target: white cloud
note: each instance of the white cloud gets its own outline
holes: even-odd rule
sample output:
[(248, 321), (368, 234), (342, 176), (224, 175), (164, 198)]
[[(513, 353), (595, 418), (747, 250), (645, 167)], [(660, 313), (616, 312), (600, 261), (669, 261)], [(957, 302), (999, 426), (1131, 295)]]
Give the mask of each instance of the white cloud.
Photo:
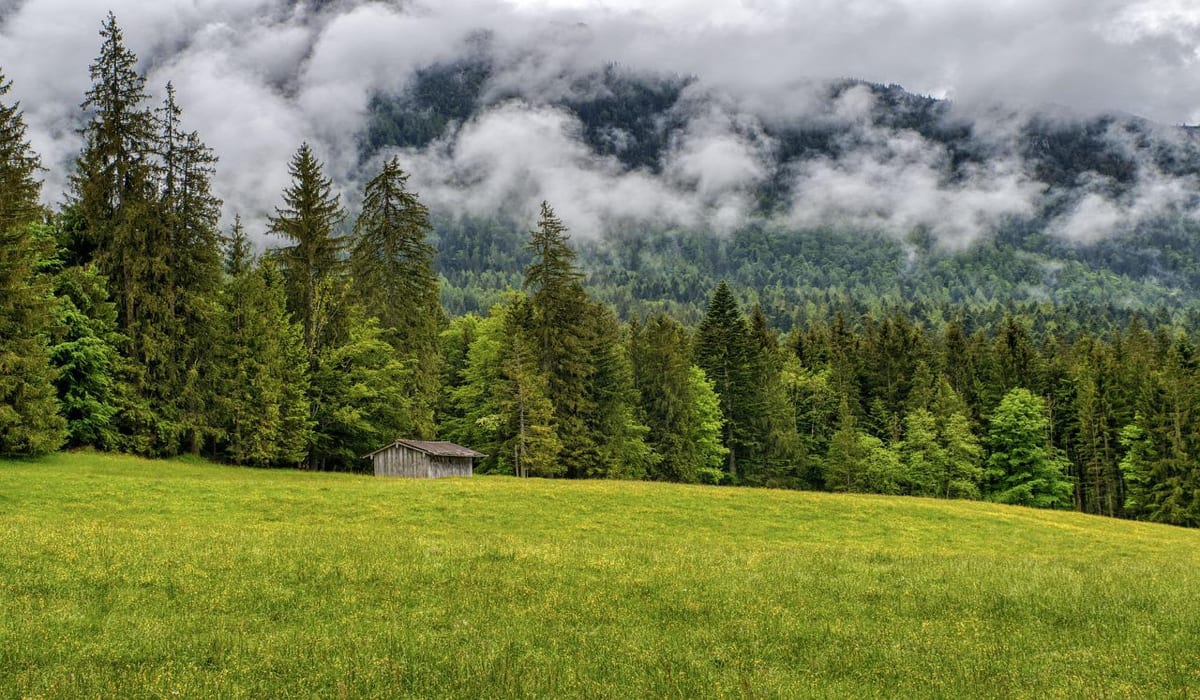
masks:
[[(550, 198), (575, 229), (594, 233), (621, 219), (729, 229), (745, 220), (753, 205), (748, 191), (769, 176), (771, 144), (760, 125), (798, 121), (846, 126), (846, 157), (801, 163), (794, 170), (793, 223), (839, 221), (901, 232), (926, 226), (951, 246), (978, 239), (996, 221), (1029, 213), (1041, 190), (1011, 152), (1013, 118), (995, 118), (997, 101), (1021, 109), (1055, 102), (1079, 113), (1118, 109), (1170, 123), (1200, 120), (1200, 90), (1195, 81), (1200, 45), (1200, 13), (1187, 0), (1009, 0), (982, 5), (944, 0), (748, 0), (735, 4), (716, 0), (565, 0), (398, 2), (346, 0), (317, 8), (285, 0), (26, 0), (0, 11), (0, 61), (26, 111), (32, 143), (50, 169), (44, 195), (57, 202), (78, 145), (79, 103), (88, 85), (87, 67), (99, 48), (99, 21), (113, 8), (157, 91), (174, 79), (189, 128), (196, 128), (221, 158), (216, 186), (228, 212), (241, 211), (253, 227), (277, 203), (286, 179), (286, 163), (301, 141), (309, 140), (347, 191), (359, 180), (357, 142), (371, 93), (399, 89), (420, 66), (461, 54), (467, 37), (484, 29), (498, 68), (490, 95), (522, 95), (526, 103), (497, 106), (422, 152), (407, 153), (408, 167), (445, 209), (479, 212), (490, 206), (531, 214), (540, 198)], [(698, 75), (702, 80), (680, 107), (686, 126), (667, 150), (659, 175), (626, 171), (615, 159), (597, 157), (584, 146), (574, 119), (544, 103), (579, 88), (574, 77), (614, 61), (628, 71)], [(945, 150), (911, 132), (866, 128), (873, 97), (866, 90), (851, 90), (830, 105), (822, 81), (845, 76), (900, 83), (914, 91), (949, 95), (1000, 155), (992, 164), (949, 173)], [(1097, 188), (1057, 230), (1080, 240), (1183, 202), (1189, 182), (1143, 167), (1135, 195), (1113, 202)]]

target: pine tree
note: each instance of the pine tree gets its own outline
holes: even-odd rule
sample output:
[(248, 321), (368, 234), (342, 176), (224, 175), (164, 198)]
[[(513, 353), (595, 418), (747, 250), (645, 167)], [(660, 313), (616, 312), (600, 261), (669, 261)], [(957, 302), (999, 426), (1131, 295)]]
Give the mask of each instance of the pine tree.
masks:
[(239, 219), (231, 233), (225, 267), (231, 274), (222, 293), (215, 356), (216, 397), (214, 401), (221, 456), (234, 463), (262, 466), (297, 465), (305, 460), (311, 439), (308, 363), (301, 328), (288, 315), (283, 280), (273, 260), (265, 257), (255, 267)]
[(534, 255), (534, 261), (526, 270), (524, 285), (529, 294), (533, 312), (531, 332), (538, 353), (540, 369), (547, 380), (549, 395), (554, 403), (558, 435), (562, 444), (561, 461), (568, 477), (579, 478), (604, 470), (595, 435), (589, 429), (589, 420), (597, 413), (591, 388), (595, 369), (589, 358), (590, 331), (587, 316), (592, 311), (581, 281), (582, 276), (574, 264), (575, 253), (568, 245), (567, 229), (555, 215), (548, 203), (543, 202), (538, 226), (532, 231), (529, 247)]
[(748, 417), (756, 448), (742, 463), (745, 479), (750, 483), (775, 485), (794, 485), (801, 476), (803, 456), (800, 438), (796, 430), (796, 409), (789, 396), (783, 377), (785, 358), (776, 333), (771, 327), (760, 305), (755, 304), (749, 319), (749, 332), (751, 341), (752, 401)]
[(68, 422), (68, 445), (72, 447), (93, 447), (101, 449), (117, 449), (121, 443), (114, 420), (127, 401), (128, 385), (122, 381), (128, 371), (128, 363), (119, 353), (126, 339), (118, 333), (116, 306), (110, 300), (105, 279), (91, 263), (86, 265), (66, 267), (56, 274), (54, 281), (59, 327), (51, 349), (51, 359), (57, 371), (56, 386), (62, 413)]
[(751, 424), (755, 413), (754, 352), (746, 322), (727, 284), (722, 281), (713, 293), (695, 340), (695, 362), (712, 382), (721, 401), (721, 412), (724, 419), (723, 443), (729, 451), (726, 468), (732, 478), (737, 479), (739, 475), (738, 460), (748, 455), (758, 446)]
[(356, 222), (350, 258), (351, 277), (356, 298), (370, 314), (378, 318), (386, 340), (395, 348), (401, 361), (412, 364), (414, 371), (407, 395), (413, 410), (407, 434), (432, 438), (434, 431), (434, 411), (438, 396), (441, 358), (438, 336), (444, 317), (440, 304), (437, 278), (433, 266), (435, 250), (425, 239), (432, 229), (427, 209), (407, 187), (408, 176), (400, 168), (398, 158), (386, 162), (381, 172), (366, 185), (362, 211)]
[(692, 364), (689, 349), (690, 339), (685, 328), (666, 314), (658, 314), (644, 324), (636, 323), (631, 326), (629, 343), (635, 385), (638, 391), (640, 415), (649, 429), (647, 442), (661, 460), (648, 476), (657, 480), (697, 482), (703, 469), (720, 469), (728, 452), (721, 442), (721, 420), (719, 400), (701, 369)]
[(285, 208), (276, 208), (276, 215), (270, 218), (271, 232), (282, 237), (291, 244), (278, 250), (287, 283), (289, 308), (303, 328), (306, 347), (313, 365), (325, 347), (336, 340), (335, 321), (338, 312), (336, 307), (341, 298), (340, 285), (333, 282), (339, 278), (342, 266), (341, 253), (345, 242), (334, 235), (344, 215), (331, 181), (323, 175), (321, 163), (317, 160), (308, 144), (303, 143), (288, 166), (293, 183), (283, 192)]
[(588, 386), (590, 404), (595, 411), (585, 419), (585, 425), (597, 444), (598, 463), (585, 473), (590, 477), (640, 479), (652, 471), (662, 458), (644, 442), (649, 430), (636, 417), (637, 394), (628, 356), (620, 341), (622, 332), (614, 313), (605, 306), (593, 303), (586, 317), (589, 326), (586, 350), (592, 366), (592, 376)]
[[(56, 449), (66, 440), (66, 423), (59, 414), (54, 385), (55, 373), (50, 362), (48, 340), (54, 321), (54, 307), (49, 281), (39, 268), (53, 250), (49, 237), (34, 227), (41, 212), (38, 202), (40, 185), (35, 178), (39, 163), (25, 139), (26, 129), (19, 106), (0, 103), (0, 455), (25, 455), (46, 453)], [(0, 99), (8, 92), (10, 85), (0, 73)]]
[(532, 309), (528, 300), (518, 299), (505, 310), (503, 320), (504, 345), (500, 357), (500, 381), (495, 384), (494, 399), (510, 438), (500, 445), (503, 455), (511, 456), (512, 472), (517, 477), (538, 476), (559, 476), (565, 471), (559, 459), (562, 448), (554, 420), (554, 407), (549, 398), (546, 378), (541, 373), (537, 363), (536, 349), (528, 334), (532, 323)]
[(82, 106), (91, 116), (83, 131), (84, 145), (71, 180), (73, 201), (70, 208), (80, 233), (68, 238), (81, 249), (67, 251), (66, 257), (79, 263), (93, 259), (106, 279), (116, 305), (118, 327), (125, 341), (121, 350), (130, 363), (123, 381), (129, 382), (128, 399), (117, 416), (126, 449), (149, 454), (175, 454), (183, 443), (195, 451), (212, 436), (211, 396), (202, 378), (214, 369), (205, 363), (213, 354), (205, 342), (211, 337), (220, 261), (217, 227), (220, 202), (209, 191), (215, 158), (195, 133), (184, 133), (173, 87), (168, 85), (164, 107), (154, 112), (146, 107), (145, 79), (137, 72), (137, 57), (127, 48), (114, 16), (110, 13), (101, 27), (101, 53), (90, 68), (93, 83)]
[(1194, 426), (1199, 409), (1197, 395), (1197, 379), (1193, 348), (1184, 338), (1172, 339), (1159, 366), (1152, 373), (1134, 421), (1122, 430), (1120, 439), (1127, 452), (1119, 465), (1126, 483), (1124, 510), (1127, 515), (1156, 522), (1193, 526), (1200, 524), (1200, 470), (1196, 466), (1196, 455), (1200, 453), (1200, 431)]
[[(163, 263), (153, 255), (161, 252), (151, 235), (149, 222), (155, 212), (155, 134), (153, 114), (146, 107), (145, 79), (137, 70), (137, 56), (125, 46), (124, 37), (111, 11), (104, 21), (100, 33), (102, 40), (101, 53), (89, 68), (92, 84), (81, 106), (92, 116), (83, 130), (84, 147), (70, 181), (75, 206), (85, 228), (85, 243), (94, 255), (101, 273), (106, 276), (117, 306), (119, 326), (127, 333), (140, 327), (140, 307), (152, 262)], [(128, 337), (136, 356), (141, 348), (141, 337)]]
[(159, 389), (158, 403), (175, 403), (183, 438), (193, 453), (198, 453), (202, 443), (215, 437), (217, 419), (211, 413), (214, 397), (203, 377), (216, 372), (211, 363), (215, 351), (209, 340), (215, 336), (218, 290), (221, 271), (220, 240), (218, 229), (221, 202), (210, 191), (216, 158), (195, 132), (184, 132), (182, 126), (182, 111), (177, 104), (174, 87), (168, 82), (165, 101), (157, 113), (160, 178), (158, 209), (159, 236), (165, 243), (165, 256), (158, 293), (162, 298), (162, 309), (156, 322), (169, 348), (168, 358), (150, 378)]

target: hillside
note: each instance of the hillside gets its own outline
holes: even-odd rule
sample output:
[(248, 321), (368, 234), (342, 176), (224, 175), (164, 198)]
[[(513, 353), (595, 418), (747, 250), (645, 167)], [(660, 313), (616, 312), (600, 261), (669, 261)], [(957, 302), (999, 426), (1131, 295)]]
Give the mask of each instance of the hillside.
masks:
[[(419, 69), (401, 92), (375, 94), (359, 144), (362, 161), (397, 151), (434, 205), (445, 306), (453, 313), (486, 310), (527, 265), (525, 220), (533, 187), (562, 209), (582, 245), (581, 261), (595, 290), (625, 315), (665, 307), (682, 316), (695, 316), (706, 293), (722, 278), (754, 293), (780, 328), (792, 325), (796, 307), (806, 304), (964, 306), (974, 309), (1046, 302), (1092, 310), (1161, 308), (1176, 312), (1200, 309), (1200, 228), (1195, 215), (1200, 148), (1193, 128), (1161, 125), (1126, 114), (1081, 115), (1050, 106), (1037, 110), (960, 108), (952, 102), (909, 93), (899, 86), (846, 80), (804, 82), (777, 99), (802, 102), (802, 109), (772, 108), (705, 85), (703, 77), (634, 72), (615, 65), (561, 75), (549, 84), (514, 84), (506, 76), (517, 69), (489, 53), (485, 36), (463, 58)], [(498, 133), (510, 141), (517, 152), (497, 150)]]
[(64, 454), (33, 461), (0, 464), (0, 695), (25, 697), (298, 696), (624, 696), (925, 697), (1184, 696), (1200, 681), (1194, 650), (1200, 642), (1200, 532), (1079, 515), (976, 503), (638, 483), (542, 481), (492, 477), (437, 481), (386, 481), (357, 476), (228, 468), (187, 461), (151, 461), (87, 454)]

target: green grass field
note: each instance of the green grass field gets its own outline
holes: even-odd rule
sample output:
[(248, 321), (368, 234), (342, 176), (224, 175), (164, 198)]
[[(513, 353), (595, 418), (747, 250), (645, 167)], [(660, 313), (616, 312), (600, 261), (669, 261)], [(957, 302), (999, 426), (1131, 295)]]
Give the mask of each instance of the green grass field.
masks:
[(66, 454), (32, 462), (0, 462), (0, 696), (7, 697), (674, 697), (1195, 697), (1200, 691), (1200, 532), (1079, 515), (961, 502), (618, 482), (566, 482), (487, 477), (433, 481), (380, 480), (371, 477), (244, 469), (86, 454)]

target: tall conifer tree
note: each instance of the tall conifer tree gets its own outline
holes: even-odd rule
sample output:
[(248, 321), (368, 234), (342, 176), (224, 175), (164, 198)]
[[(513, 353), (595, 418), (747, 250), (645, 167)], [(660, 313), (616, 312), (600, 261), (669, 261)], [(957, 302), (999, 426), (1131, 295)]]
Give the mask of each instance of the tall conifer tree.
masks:
[(221, 297), (221, 311), (215, 348), (216, 410), (222, 457), (236, 463), (262, 466), (297, 465), (305, 459), (311, 435), (308, 397), (309, 367), (301, 330), (287, 312), (283, 280), (274, 260), (267, 258), (255, 265), (243, 230), (238, 219), (230, 237), (226, 262), (229, 279)]
[(751, 426), (756, 399), (754, 381), (754, 349), (746, 322), (728, 285), (722, 280), (712, 295), (695, 341), (695, 362), (712, 382), (721, 401), (721, 410), (724, 421), (724, 445), (729, 451), (726, 467), (732, 478), (739, 477), (738, 460), (747, 455), (754, 445), (754, 438)]
[(435, 249), (425, 239), (432, 229), (427, 209), (407, 187), (408, 176), (400, 167), (398, 159), (394, 158), (386, 162), (381, 172), (366, 185), (363, 207), (356, 223), (350, 257), (351, 278), (356, 297), (368, 314), (379, 319), (384, 338), (396, 349), (399, 359), (413, 367), (413, 380), (406, 389), (412, 410), (407, 432), (415, 436), (432, 437), (435, 430), (434, 411), (438, 395), (441, 359), (438, 334), (444, 317), (439, 301), (438, 283), (433, 264)]
[(568, 477), (584, 477), (602, 468), (596, 437), (589, 429), (588, 421), (596, 409), (590, 386), (595, 370), (588, 355), (589, 331), (586, 318), (590, 306), (581, 282), (582, 276), (575, 265), (575, 252), (567, 245), (567, 229), (557, 217), (548, 203), (543, 202), (537, 227), (531, 232), (530, 248), (534, 254), (534, 261), (526, 270), (524, 285), (529, 292), (533, 309), (532, 334), (538, 349), (541, 371), (547, 378), (549, 395), (554, 403), (559, 437), (563, 445), (562, 458)]
[(344, 218), (344, 212), (330, 179), (324, 176), (322, 165), (314, 155), (308, 144), (303, 143), (288, 166), (293, 183), (283, 192), (285, 208), (276, 208), (276, 215), (270, 218), (270, 232), (280, 236), (291, 244), (280, 249), (279, 254), (287, 281), (289, 308), (303, 328), (306, 348), (313, 364), (321, 351), (331, 340), (332, 323), (336, 317), (336, 306), (341, 302), (341, 283), (339, 278), (343, 263), (341, 256), (345, 241), (336, 236), (336, 230)]
[[(66, 423), (59, 414), (54, 385), (55, 374), (50, 362), (48, 338), (53, 322), (53, 303), (49, 281), (39, 270), (40, 263), (53, 251), (48, 238), (37, 235), (34, 228), (41, 212), (38, 202), (40, 184), (34, 177), (40, 163), (25, 140), (26, 127), (18, 105), (0, 104), (0, 455), (38, 454), (56, 450), (66, 438)], [(0, 99), (8, 92), (10, 85), (0, 73)]]

